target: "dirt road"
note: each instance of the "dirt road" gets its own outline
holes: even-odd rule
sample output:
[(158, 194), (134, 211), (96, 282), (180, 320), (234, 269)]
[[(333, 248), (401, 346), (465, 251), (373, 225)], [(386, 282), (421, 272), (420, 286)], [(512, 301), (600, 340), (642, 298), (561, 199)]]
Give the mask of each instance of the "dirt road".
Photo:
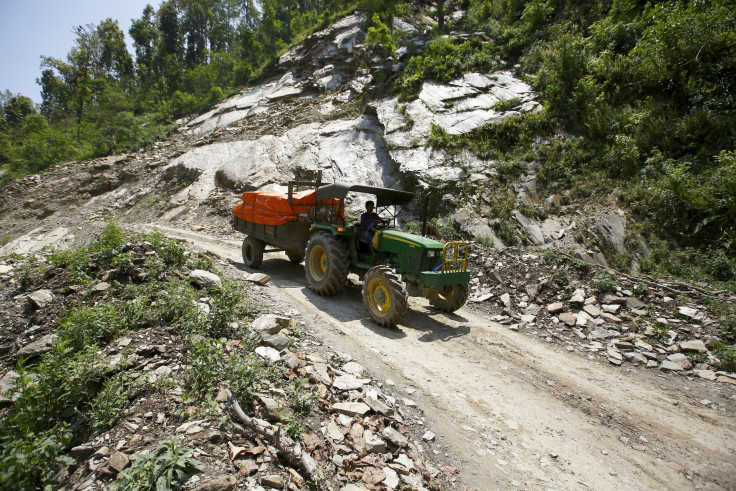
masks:
[[(683, 396), (698, 380), (688, 381), (680, 377), (660, 375), (656, 370), (629, 372), (625, 369), (604, 365), (508, 329), (483, 317), (466, 307), (451, 315), (429, 309), (425, 299), (411, 299), (411, 311), (398, 330), (380, 328), (367, 319), (358, 284), (330, 298), (319, 297), (307, 288), (302, 266), (291, 264), (282, 253), (268, 253), (260, 271), (271, 275), (273, 282), (263, 290), (274, 301), (300, 314), (298, 319), (337, 351), (353, 356), (380, 380), (392, 379), (399, 390), (425, 411), (427, 428), (437, 434), (437, 442), (430, 445), (460, 470), (462, 482), (470, 489), (727, 489), (736, 487), (736, 419), (733, 414), (714, 410)], [(240, 242), (159, 226), (164, 233), (191, 241), (196, 247), (214, 252), (241, 269)]]

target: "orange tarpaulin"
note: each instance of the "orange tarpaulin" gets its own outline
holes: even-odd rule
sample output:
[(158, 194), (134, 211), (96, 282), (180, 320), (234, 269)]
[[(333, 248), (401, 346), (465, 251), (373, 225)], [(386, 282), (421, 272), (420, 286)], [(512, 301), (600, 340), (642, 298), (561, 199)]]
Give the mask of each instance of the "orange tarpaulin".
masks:
[(234, 215), (250, 222), (268, 225), (280, 225), (296, 220), (299, 214), (306, 213), (316, 205), (315, 190), (310, 190), (297, 193), (293, 193), (291, 206), (286, 194), (275, 192), (243, 192), (243, 201), (238, 203), (233, 210)]

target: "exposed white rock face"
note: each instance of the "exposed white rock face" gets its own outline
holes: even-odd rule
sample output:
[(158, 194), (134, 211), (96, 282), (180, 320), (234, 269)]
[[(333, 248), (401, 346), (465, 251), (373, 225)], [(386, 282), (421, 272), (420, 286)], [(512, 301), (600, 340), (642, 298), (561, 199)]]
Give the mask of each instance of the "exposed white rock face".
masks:
[(327, 182), (338, 180), (364, 183), (370, 185), (392, 187), (396, 182), (396, 166), (389, 156), (380, 137), (381, 129), (374, 117), (362, 116), (351, 120), (341, 120), (324, 123), (312, 123), (295, 127), (281, 136), (266, 135), (256, 140), (219, 143), (197, 147), (179, 157), (168, 166), (166, 172), (193, 171), (200, 173), (199, 177), (191, 186), (175, 196), (179, 204), (190, 199), (205, 199), (217, 184), (236, 190), (275, 189), (298, 175), (315, 175), (317, 171), (323, 171), (323, 179)]
[[(376, 108), (379, 118), (386, 128), (387, 139), (392, 145), (409, 146), (418, 139), (428, 139), (432, 124), (438, 125), (450, 134), (464, 134), (481, 125), (493, 123), (524, 112), (541, 110), (541, 106), (535, 101), (535, 94), (529, 85), (514, 77), (509, 71), (501, 71), (488, 75), (473, 73), (467, 74), (445, 85), (435, 82), (425, 82), (422, 87), (418, 99), (408, 104), (402, 104), (395, 98), (386, 99), (376, 104)], [(519, 100), (514, 110), (501, 111), (492, 109), (497, 102)], [(413, 120), (415, 124), (408, 124)]]

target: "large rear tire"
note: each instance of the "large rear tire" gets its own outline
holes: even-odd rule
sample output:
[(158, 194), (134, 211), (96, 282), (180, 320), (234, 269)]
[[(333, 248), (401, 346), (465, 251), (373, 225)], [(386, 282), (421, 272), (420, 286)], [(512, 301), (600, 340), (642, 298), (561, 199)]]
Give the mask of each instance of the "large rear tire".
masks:
[(376, 266), (367, 272), (363, 281), (363, 302), (368, 311), (371, 318), (376, 323), (385, 327), (394, 327), (404, 319), (408, 309), (408, 295), (397, 274), (390, 268), (386, 266)]
[(261, 266), (263, 258), (264, 242), (259, 239), (250, 236), (246, 236), (242, 245), (242, 255), (244, 264), (248, 267), (255, 269), (257, 269)]
[(469, 294), (468, 284), (458, 284), (445, 287), (434, 287), (429, 295), (429, 301), (432, 306), (440, 310), (447, 312), (454, 312), (459, 309), (467, 303)]
[(317, 232), (310, 238), (305, 252), (305, 268), (306, 276), (309, 286), (320, 295), (329, 296), (336, 294), (345, 284), (348, 275), (350, 262), (349, 255), (344, 243), (326, 232)]

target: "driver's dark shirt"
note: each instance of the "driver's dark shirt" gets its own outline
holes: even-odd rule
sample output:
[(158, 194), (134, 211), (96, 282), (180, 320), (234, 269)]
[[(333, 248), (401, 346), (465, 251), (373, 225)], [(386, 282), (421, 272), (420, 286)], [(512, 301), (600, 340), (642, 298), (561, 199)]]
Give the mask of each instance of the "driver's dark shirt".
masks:
[(378, 214), (374, 212), (370, 213), (366, 212), (361, 214), (360, 229), (360, 236), (363, 238), (367, 238), (367, 233), (370, 228), (375, 226), (376, 221), (380, 218)]

